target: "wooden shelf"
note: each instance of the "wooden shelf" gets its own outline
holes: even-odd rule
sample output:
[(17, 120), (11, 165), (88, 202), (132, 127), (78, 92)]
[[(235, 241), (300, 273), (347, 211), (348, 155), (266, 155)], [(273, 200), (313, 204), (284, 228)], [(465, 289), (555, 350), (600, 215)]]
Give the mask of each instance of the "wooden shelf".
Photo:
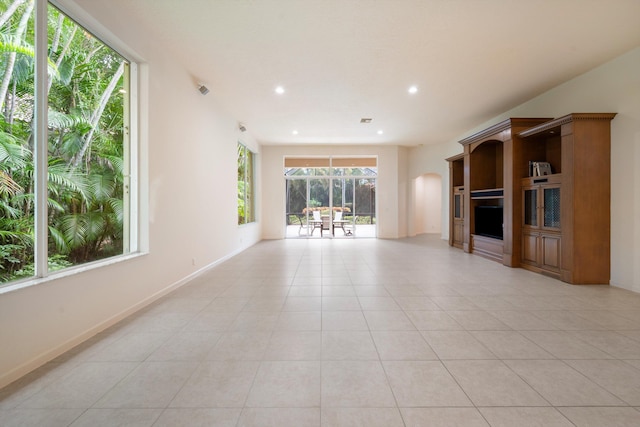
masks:
[(504, 188), (495, 188), (491, 189), (473, 190), (471, 192), (471, 199), (477, 200), (484, 199), (500, 199), (504, 198)]
[(559, 174), (555, 174), (540, 176), (536, 176), (524, 178), (521, 180), (523, 186), (538, 184), (547, 183), (551, 184), (552, 183), (557, 183), (562, 181), (562, 174), (558, 173)]

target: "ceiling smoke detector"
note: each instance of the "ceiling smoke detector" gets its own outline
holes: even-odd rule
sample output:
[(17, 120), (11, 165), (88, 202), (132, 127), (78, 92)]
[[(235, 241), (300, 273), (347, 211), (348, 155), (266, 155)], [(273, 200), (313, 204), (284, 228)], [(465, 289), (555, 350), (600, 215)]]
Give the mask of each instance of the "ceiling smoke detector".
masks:
[(360, 124), (361, 123), (367, 124), (372, 122), (372, 118), (361, 118), (360, 120)]
[(205, 95), (209, 93), (209, 90), (204, 83), (198, 83), (198, 88), (199, 92), (203, 95)]

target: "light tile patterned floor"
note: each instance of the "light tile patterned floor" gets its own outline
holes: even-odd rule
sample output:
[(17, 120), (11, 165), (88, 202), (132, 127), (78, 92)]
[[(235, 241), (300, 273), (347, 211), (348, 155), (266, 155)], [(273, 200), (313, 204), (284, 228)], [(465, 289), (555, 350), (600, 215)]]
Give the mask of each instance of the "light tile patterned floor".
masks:
[(584, 426), (640, 426), (640, 295), (608, 286), (573, 286), (520, 269), (511, 269), (450, 247), (433, 235), (401, 240), (335, 239), (265, 241), (209, 271), (182, 288), (0, 391), (0, 425), (5, 426), (323, 426)]

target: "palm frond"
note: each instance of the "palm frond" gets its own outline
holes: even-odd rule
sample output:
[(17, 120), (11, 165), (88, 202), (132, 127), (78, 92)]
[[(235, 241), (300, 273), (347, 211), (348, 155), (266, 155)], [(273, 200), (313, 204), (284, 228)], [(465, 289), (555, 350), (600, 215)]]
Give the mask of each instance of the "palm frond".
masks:
[(71, 249), (83, 246), (86, 242), (87, 230), (86, 218), (81, 214), (71, 214), (63, 217), (60, 224), (60, 230), (67, 245)]
[(14, 219), (19, 218), (22, 213), (21, 209), (17, 208), (13, 206), (5, 200), (1, 199), (0, 200), (0, 211), (4, 217)]
[(19, 193), (24, 191), (22, 187), (12, 179), (12, 177), (7, 173), (1, 170), (0, 171), (0, 196), (13, 196)]
[(113, 174), (106, 171), (102, 171), (97, 173), (92, 173), (89, 177), (89, 185), (91, 189), (92, 196), (97, 200), (105, 200), (110, 198), (114, 193), (117, 187), (116, 179), (115, 181)]
[(60, 75), (60, 83), (64, 85), (69, 85), (74, 75), (75, 71), (75, 63), (70, 60), (65, 58), (61, 63), (58, 70)]
[(0, 166), (3, 170), (7, 166), (11, 168), (23, 168), (31, 157), (31, 153), (29, 149), (19, 143), (17, 139), (12, 135), (4, 132), (0, 132)]
[(49, 197), (47, 200), (47, 203), (49, 211), (65, 212), (65, 209), (58, 201), (54, 199)]
[(124, 164), (124, 158), (120, 155), (101, 155), (102, 158), (115, 173), (119, 176), (123, 176)]
[[(0, 38), (0, 53), (14, 53), (24, 55), (33, 59), (35, 56), (34, 48), (32, 46), (26, 45), (19, 43), (15, 43), (11, 41), (6, 38)], [(50, 76), (56, 80), (60, 79), (59, 78), (59, 73), (58, 68), (55, 63), (48, 57), (48, 72)]]
[(23, 246), (29, 246), (33, 240), (32, 236), (31, 236), (26, 233), (18, 231), (0, 229), (0, 241), (9, 242), (14, 242)]
[(69, 247), (66, 242), (64, 233), (58, 229), (50, 225), (48, 228), (52, 240), (58, 252), (67, 254), (69, 251)]
[(54, 184), (79, 193), (84, 200), (87, 200), (87, 192), (88, 188), (85, 175), (76, 171), (59, 161), (54, 160), (50, 160), (48, 168), (48, 180), (50, 184)]
[(87, 231), (87, 237), (86, 235), (88, 241), (96, 241), (105, 234), (105, 231), (107, 227), (106, 216), (101, 212), (92, 212), (85, 215), (86, 219)]
[[(110, 198), (107, 202), (111, 208), (119, 225), (122, 225), (124, 218), (124, 202), (122, 199)], [(118, 227), (121, 228), (123, 227)]]
[(71, 115), (51, 109), (49, 109), (48, 114), (48, 124), (49, 128), (60, 129), (69, 129), (75, 126), (79, 123), (82, 123), (83, 121), (82, 117)]

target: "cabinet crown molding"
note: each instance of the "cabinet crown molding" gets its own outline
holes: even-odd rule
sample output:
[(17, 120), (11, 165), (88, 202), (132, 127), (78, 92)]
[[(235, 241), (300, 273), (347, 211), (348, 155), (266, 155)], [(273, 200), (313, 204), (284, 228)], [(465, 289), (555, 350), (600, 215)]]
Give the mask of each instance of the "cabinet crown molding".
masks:
[(527, 129), (519, 133), (518, 136), (525, 138), (550, 130), (575, 121), (585, 120), (583, 121), (611, 120), (615, 117), (617, 113), (572, 113)]
[(553, 119), (551, 118), (509, 118), (459, 141), (459, 143), (465, 146), (486, 141), (493, 140), (504, 142), (510, 140), (513, 131), (519, 128), (528, 128)]

